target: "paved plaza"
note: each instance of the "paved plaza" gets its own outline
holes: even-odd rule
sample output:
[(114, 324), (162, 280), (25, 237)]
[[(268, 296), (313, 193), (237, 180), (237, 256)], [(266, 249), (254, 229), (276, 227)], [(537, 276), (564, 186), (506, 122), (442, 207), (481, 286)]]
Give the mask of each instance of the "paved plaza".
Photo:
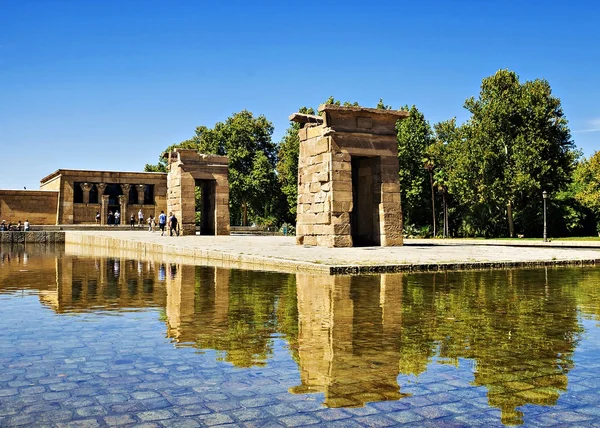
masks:
[(470, 240), (406, 240), (403, 247), (373, 247), (333, 248), (297, 246), (294, 237), (234, 235), (230, 236), (162, 236), (159, 232), (133, 231), (66, 231), (67, 252), (78, 252), (81, 246), (86, 255), (93, 251), (100, 255), (117, 254), (134, 257), (147, 256), (154, 257), (177, 256), (189, 263), (209, 262), (234, 267), (289, 271), (307, 270), (334, 273), (391, 272), (396, 271), (508, 267), (571, 264), (600, 264), (600, 243), (565, 241), (558, 242)]

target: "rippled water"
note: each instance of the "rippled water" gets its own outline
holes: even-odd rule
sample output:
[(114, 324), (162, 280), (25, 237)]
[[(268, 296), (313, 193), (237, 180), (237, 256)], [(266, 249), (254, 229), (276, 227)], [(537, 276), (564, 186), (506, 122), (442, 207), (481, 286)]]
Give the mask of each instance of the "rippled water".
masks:
[(357, 276), (270, 273), (113, 258), (93, 258), (65, 255), (62, 247), (0, 247), (0, 426), (24, 425), (91, 426), (150, 423), (156, 426), (186, 426), (232, 424), (240, 426), (300, 426), (312, 424), (339, 426), (383, 426), (407, 423), (419, 426), (600, 425), (600, 268), (562, 268)]

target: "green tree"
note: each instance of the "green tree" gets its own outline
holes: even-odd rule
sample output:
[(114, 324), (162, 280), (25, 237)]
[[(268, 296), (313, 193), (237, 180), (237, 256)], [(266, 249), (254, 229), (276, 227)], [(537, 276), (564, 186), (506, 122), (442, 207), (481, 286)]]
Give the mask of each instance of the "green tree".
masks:
[(426, 149), (429, 155), (435, 162), (435, 172), (433, 178), (434, 185), (442, 196), (442, 209), (443, 237), (450, 237), (449, 207), (450, 197), (449, 189), (450, 183), (450, 170), (452, 165), (449, 159), (449, 149), (460, 137), (460, 128), (456, 126), (456, 118), (434, 124), (435, 142)]
[(229, 175), (231, 216), (234, 223), (240, 221), (243, 225), (247, 225), (249, 215), (262, 218), (273, 215), (277, 209), (277, 196), (280, 191), (275, 171), (277, 148), (272, 141), (273, 125), (262, 115), (255, 117), (250, 111), (244, 110), (234, 114), (224, 122), (218, 122), (212, 129), (205, 126), (197, 126), (195, 138), (198, 150), (202, 153), (224, 155), (229, 157)]
[(596, 151), (589, 159), (584, 158), (578, 163), (574, 173), (574, 179), (575, 199), (585, 207), (589, 209), (594, 213), (596, 220), (596, 231), (600, 237), (600, 151)]
[[(234, 114), (224, 122), (217, 122), (213, 128), (201, 125), (196, 128), (194, 136), (190, 139), (167, 148), (167, 152), (176, 147), (195, 149), (204, 154), (215, 154), (229, 156), (230, 215), (233, 223), (247, 225), (249, 216), (258, 223), (269, 217), (278, 217), (281, 213), (281, 191), (275, 171), (277, 159), (277, 147), (272, 141), (273, 125), (262, 115), (255, 117), (247, 109)], [(166, 161), (160, 157), (158, 165), (146, 165), (145, 171), (167, 171)]]
[[(159, 156), (159, 160), (157, 164), (146, 164), (144, 168), (144, 172), (168, 172), (168, 163), (166, 159), (161, 155)], [(197, 142), (194, 138), (186, 140), (180, 143), (169, 146), (164, 152), (169, 152), (175, 148), (193, 149), (197, 149)]]
[[(295, 223), (295, 219), (297, 207), (298, 185), (298, 178), (299, 140), (298, 132), (300, 128), (300, 123), (296, 122), (290, 122), (290, 126), (287, 129), (285, 134), (279, 144), (278, 149), (277, 172), (282, 191), (286, 198), (287, 206), (286, 221)], [(297, 111), (301, 113), (315, 115), (313, 108), (302, 107)]]
[(542, 189), (552, 193), (564, 189), (568, 185), (578, 153), (575, 149), (559, 99), (552, 95), (549, 83), (541, 78), (521, 83), (515, 72), (500, 69), (495, 75), (483, 79), (479, 97), (465, 100), (465, 108), (471, 113), (471, 117), (463, 127), (463, 139), (458, 142), (453, 151), (453, 165), (456, 188), (461, 203), (470, 207), (470, 214), (466, 217), (472, 230), (479, 234), (487, 235), (514, 234), (513, 221), (513, 211), (519, 229), (523, 233), (534, 224), (539, 222)]
[(404, 120), (398, 121), (396, 125), (398, 142), (399, 176), (404, 220), (404, 224), (410, 224), (423, 225), (428, 223), (427, 219), (431, 217), (431, 202), (427, 196), (431, 189), (429, 170), (424, 168), (423, 160), (426, 156), (426, 150), (433, 142), (432, 129), (422, 113), (414, 105), (408, 109), (408, 105), (402, 109), (410, 112), (410, 116)]
[(392, 110), (392, 106), (390, 105), (386, 105), (381, 97), (376, 107), (377, 109)]

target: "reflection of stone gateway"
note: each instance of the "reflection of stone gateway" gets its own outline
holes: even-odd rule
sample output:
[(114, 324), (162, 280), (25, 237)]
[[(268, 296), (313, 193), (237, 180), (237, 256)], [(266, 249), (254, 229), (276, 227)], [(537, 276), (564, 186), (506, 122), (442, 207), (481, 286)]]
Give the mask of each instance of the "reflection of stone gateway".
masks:
[(323, 392), (325, 396), (325, 405), (329, 407), (362, 407), (366, 402), (399, 400), (407, 395), (400, 392), (397, 378), (399, 374), (398, 362), (402, 353), (398, 343), (402, 330), (402, 274), (355, 277), (312, 275), (298, 273), (296, 277), (298, 301), (298, 322), (299, 326), (298, 347), (301, 384), (290, 389), (291, 393)]
[(302, 123), (299, 131), (300, 147), (298, 179), (297, 244), (333, 247), (348, 247), (364, 245), (402, 246), (402, 221), (398, 172), (397, 144), (395, 125), (397, 121), (408, 117), (409, 112), (355, 107), (343, 107), (332, 105), (322, 105), (319, 109), (321, 116), (316, 116), (296, 113), (290, 116), (290, 120)]

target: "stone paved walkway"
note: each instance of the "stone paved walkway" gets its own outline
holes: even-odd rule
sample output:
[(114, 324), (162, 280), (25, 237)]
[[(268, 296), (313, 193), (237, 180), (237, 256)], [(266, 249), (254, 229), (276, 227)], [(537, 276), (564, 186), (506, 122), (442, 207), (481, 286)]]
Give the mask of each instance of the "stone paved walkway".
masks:
[[(296, 246), (294, 237), (272, 236), (183, 236), (179, 237), (161, 236), (159, 232), (137, 231), (66, 231), (67, 251), (78, 252), (77, 247), (87, 247), (87, 253), (91, 250), (118, 252), (123, 256), (171, 255), (186, 258), (188, 262), (212, 261), (237, 267), (247, 267), (251, 265), (262, 269), (273, 270), (295, 271), (303, 269), (333, 273), (389, 272), (397, 271), (509, 267), (535, 265), (584, 264), (600, 264), (600, 248), (597, 243), (582, 242), (580, 248), (564, 248), (562, 243), (552, 242), (548, 243), (527, 241), (518, 242), (519, 246), (514, 246), (512, 241), (456, 240), (449, 241), (435, 240), (407, 240), (403, 247), (328, 248)], [(571, 246), (577, 246), (578, 242), (568, 241)]]

